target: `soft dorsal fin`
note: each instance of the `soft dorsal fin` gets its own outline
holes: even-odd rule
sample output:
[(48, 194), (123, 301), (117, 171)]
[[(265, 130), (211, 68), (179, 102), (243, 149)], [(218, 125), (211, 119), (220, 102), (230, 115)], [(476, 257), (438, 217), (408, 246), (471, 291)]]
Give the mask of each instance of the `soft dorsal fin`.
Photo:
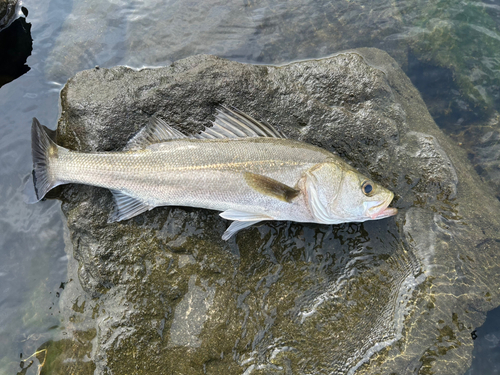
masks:
[(129, 141), (123, 150), (127, 151), (147, 148), (149, 145), (163, 142), (174, 139), (188, 138), (187, 136), (170, 126), (163, 120), (153, 115), (148, 124), (133, 137)]
[(295, 197), (299, 195), (300, 191), (280, 182), (269, 177), (249, 172), (244, 172), (244, 178), (246, 182), (251, 188), (260, 193), (277, 199), (289, 203), (291, 203)]
[(235, 108), (230, 108), (222, 106), (217, 109), (216, 120), (212, 122), (213, 126), (204, 130), (203, 132), (193, 136), (194, 138), (203, 139), (230, 138), (251, 138), (262, 137), (285, 138), (287, 137), (275, 129), (269, 124), (264, 122), (260, 122), (247, 114)]

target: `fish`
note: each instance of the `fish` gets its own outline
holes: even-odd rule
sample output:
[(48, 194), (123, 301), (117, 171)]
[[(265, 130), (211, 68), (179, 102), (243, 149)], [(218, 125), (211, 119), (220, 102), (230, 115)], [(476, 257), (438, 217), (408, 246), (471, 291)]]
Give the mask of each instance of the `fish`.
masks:
[(395, 196), (392, 192), (363, 175), (334, 153), (301, 141), (290, 139), (266, 122), (260, 121), (234, 107), (217, 107), (213, 125), (198, 134), (186, 135), (169, 125), (161, 118), (153, 116), (145, 127), (132, 137), (122, 151), (85, 153), (71, 150), (56, 144), (50, 135), (51, 131), (34, 118), (32, 124), (32, 145), (34, 202), (42, 200), (49, 191), (59, 185), (71, 183), (91, 185), (109, 189), (114, 197), (115, 205), (108, 222), (124, 221), (159, 206), (185, 206), (220, 211), (220, 217), (233, 221), (221, 237), (227, 241), (240, 230), (260, 222), (271, 220), (326, 224), (335, 224), (383, 219), (397, 214), (397, 209), (389, 206)]

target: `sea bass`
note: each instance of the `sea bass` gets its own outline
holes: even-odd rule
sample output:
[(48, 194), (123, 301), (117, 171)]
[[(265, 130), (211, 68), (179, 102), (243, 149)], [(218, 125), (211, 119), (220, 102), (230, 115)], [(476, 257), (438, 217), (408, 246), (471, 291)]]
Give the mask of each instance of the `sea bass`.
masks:
[(221, 211), (220, 216), (233, 221), (221, 238), (227, 240), (239, 230), (265, 220), (285, 220), (329, 224), (380, 219), (397, 214), (397, 209), (388, 207), (394, 196), (392, 192), (370, 180), (334, 154), (321, 148), (299, 141), (288, 139), (269, 124), (260, 122), (235, 108), (220, 107), (211, 126), (198, 135), (186, 136), (159, 118), (153, 117), (147, 126), (131, 139), (123, 151), (87, 153), (72, 151), (58, 145), (48, 136), (48, 131), (34, 117), (32, 127), (33, 182), (37, 201), (42, 199), (50, 189), (62, 184), (75, 183), (97, 186), (111, 189), (116, 204), (114, 212), (110, 216), (109, 222), (126, 220), (159, 206), (189, 206)]

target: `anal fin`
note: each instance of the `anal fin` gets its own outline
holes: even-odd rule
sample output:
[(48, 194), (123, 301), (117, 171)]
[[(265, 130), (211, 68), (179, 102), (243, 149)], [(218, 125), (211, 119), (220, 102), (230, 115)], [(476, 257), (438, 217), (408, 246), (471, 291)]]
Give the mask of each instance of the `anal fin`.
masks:
[(115, 222), (129, 219), (138, 215), (155, 207), (147, 204), (142, 201), (128, 195), (120, 191), (116, 190), (111, 190), (115, 201), (115, 208), (108, 221), (109, 222)]

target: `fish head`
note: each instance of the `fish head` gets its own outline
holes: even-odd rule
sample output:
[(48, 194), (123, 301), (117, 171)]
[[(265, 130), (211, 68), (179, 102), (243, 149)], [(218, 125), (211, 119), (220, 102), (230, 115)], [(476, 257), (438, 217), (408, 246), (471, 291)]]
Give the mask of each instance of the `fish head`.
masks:
[(329, 162), (319, 164), (309, 170), (306, 175), (305, 189), (310, 208), (318, 222), (333, 224), (345, 222), (360, 222), (380, 219), (392, 216), (397, 213), (397, 209), (388, 207), (394, 196), (392, 192), (371, 180), (344, 162)]

